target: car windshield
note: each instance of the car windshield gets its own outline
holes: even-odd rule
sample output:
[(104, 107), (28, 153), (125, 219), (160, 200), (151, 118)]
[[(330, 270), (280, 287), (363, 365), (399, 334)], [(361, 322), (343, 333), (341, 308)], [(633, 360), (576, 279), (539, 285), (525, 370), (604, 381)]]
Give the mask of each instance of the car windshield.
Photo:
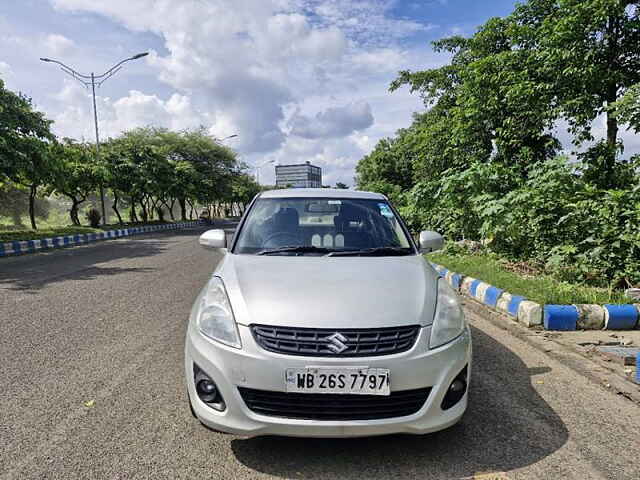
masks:
[(326, 255), (336, 252), (382, 256), (415, 253), (402, 223), (385, 200), (317, 198), (260, 198), (252, 206), (240, 231), (234, 253), (270, 255)]

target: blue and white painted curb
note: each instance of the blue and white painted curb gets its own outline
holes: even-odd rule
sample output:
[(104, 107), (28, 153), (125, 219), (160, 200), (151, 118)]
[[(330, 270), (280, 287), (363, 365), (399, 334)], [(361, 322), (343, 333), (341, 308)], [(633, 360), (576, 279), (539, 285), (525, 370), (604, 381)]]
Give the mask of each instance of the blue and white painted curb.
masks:
[(542, 305), (528, 300), (522, 296), (512, 294), (480, 280), (451, 271), (440, 265), (432, 263), (437, 272), (456, 290), (492, 308), (502, 312), (528, 327), (543, 325), (546, 330), (593, 330), (597, 329), (616, 330), (627, 330), (640, 328), (640, 304), (602, 305)]
[(544, 327), (549, 330), (583, 330), (594, 329), (617, 330), (629, 330), (638, 328), (638, 322), (640, 315), (640, 304), (607, 304), (603, 305), (544, 305)]
[(19, 241), (15, 241), (4, 243), (0, 243), (0, 257), (10, 256), (41, 252), (53, 249), (81, 245), (85, 245), (97, 241), (112, 239), (159, 231), (182, 229), (202, 224), (202, 221), (192, 221), (158, 225), (153, 225), (112, 230), (97, 233), (79, 234), (34, 240)]

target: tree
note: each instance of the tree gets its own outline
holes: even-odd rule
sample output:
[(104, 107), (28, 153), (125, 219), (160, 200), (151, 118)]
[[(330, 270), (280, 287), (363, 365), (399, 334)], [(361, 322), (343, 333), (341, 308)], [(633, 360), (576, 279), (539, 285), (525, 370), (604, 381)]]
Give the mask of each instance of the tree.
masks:
[(0, 79), (0, 182), (10, 180), (29, 189), (29, 214), (32, 228), (37, 229), (35, 218), (35, 202), (39, 188), (50, 180), (54, 165), (57, 159), (51, 152), (49, 143), (54, 138), (50, 131), (51, 121), (47, 120), (41, 112), (34, 111), (31, 99), (21, 94), (14, 93), (4, 88), (4, 83)]
[(73, 225), (80, 225), (79, 208), (96, 189), (100, 184), (104, 174), (104, 169), (102, 165), (96, 164), (92, 146), (87, 144), (79, 144), (70, 139), (64, 139), (62, 143), (52, 144), (52, 154), (57, 156), (59, 160), (57, 167), (52, 176), (52, 182), (48, 193), (58, 192), (71, 199), (70, 217)]
[[(594, 120), (605, 114), (607, 127), (605, 142), (609, 152), (599, 168), (605, 185), (613, 179), (617, 154), (621, 149), (618, 140), (619, 121), (616, 115), (616, 102), (627, 90), (640, 81), (640, 2), (628, 0), (531, 0), (517, 6), (514, 12), (506, 17), (489, 19), (471, 38), (451, 37), (433, 43), (436, 50), (453, 54), (451, 64), (438, 68), (419, 72), (403, 71), (391, 85), (392, 90), (406, 84), (423, 96), (427, 107), (441, 108), (447, 113), (450, 136), (455, 139), (454, 150), (464, 154), (489, 140), (492, 156), (505, 162), (520, 165), (524, 177), (531, 167), (557, 153), (560, 144), (550, 133), (560, 118), (568, 120), (576, 145), (593, 140), (592, 128)], [(472, 141), (484, 137), (484, 142)]]
[(538, 60), (537, 70), (553, 92), (554, 102), (562, 116), (567, 119), (574, 134), (576, 144), (593, 139), (592, 129), (594, 120), (603, 114), (606, 118), (606, 143), (609, 153), (601, 169), (606, 181), (614, 172), (616, 157), (622, 146), (618, 144), (619, 124), (614, 105), (625, 91), (640, 81), (640, 2), (636, 0), (565, 0), (557, 2), (549, 0), (531, 0), (517, 7), (513, 15), (514, 21), (528, 31), (530, 41), (526, 46)]
[(121, 223), (122, 221), (117, 205), (121, 198), (127, 198), (130, 206), (130, 219), (133, 223), (138, 220), (135, 206), (140, 205), (142, 221), (147, 221), (148, 215), (145, 200), (147, 194), (148, 172), (144, 166), (150, 162), (148, 157), (154, 153), (143, 137), (126, 132), (123, 136), (105, 142), (103, 156), (107, 169), (106, 176), (107, 184), (114, 194), (114, 210)]
[(183, 141), (179, 153), (182, 159), (191, 163), (200, 177), (200, 181), (195, 186), (192, 199), (207, 205), (230, 195), (231, 181), (234, 175), (238, 174), (237, 168), (238, 164), (235, 152), (227, 147), (220, 144), (213, 138), (207, 134), (203, 127), (195, 130), (182, 132)]
[[(471, 38), (451, 37), (434, 42), (434, 49), (451, 54), (449, 65), (422, 71), (402, 71), (391, 85), (392, 91), (404, 85), (421, 95), (428, 111), (415, 115), (412, 125), (398, 131), (395, 137), (381, 140), (370, 154), (361, 159), (357, 167), (358, 187), (382, 192), (393, 198), (413, 229), (438, 229), (452, 239), (466, 238), (481, 240), (494, 251), (512, 259), (532, 260), (564, 278), (602, 285), (631, 285), (640, 281), (640, 238), (637, 234), (640, 157), (620, 158), (623, 150), (618, 131), (622, 122), (640, 132), (640, 2), (627, 0), (530, 0), (516, 6), (512, 15), (488, 20)], [(560, 144), (553, 134), (560, 120), (568, 122), (575, 146), (590, 145), (576, 154), (577, 160), (558, 155)], [(606, 121), (606, 135), (596, 143), (594, 121), (600, 118)]]
[[(14, 225), (23, 227), (23, 214), (29, 210), (29, 196), (28, 192), (13, 183), (8, 182), (4, 184), (0, 184), (0, 216), (5, 216), (11, 218)], [(36, 217), (48, 217), (50, 210), (50, 203), (47, 199), (41, 198), (37, 198), (34, 207)]]
[(246, 206), (261, 190), (261, 186), (257, 183), (252, 175), (245, 173), (239, 173), (233, 176), (231, 186), (231, 195), (229, 198), (230, 203), (238, 205), (241, 215), (246, 207)]
[(187, 204), (194, 211), (196, 204), (207, 205), (232, 196), (232, 181), (240, 174), (235, 153), (219, 144), (202, 129), (178, 132), (173, 132), (166, 129), (148, 127), (135, 129), (124, 133), (121, 137), (107, 142), (104, 156), (108, 166), (107, 183), (114, 193), (114, 209), (120, 220), (117, 203), (121, 196), (129, 197), (131, 205), (131, 221), (137, 220), (136, 207), (138, 205), (141, 218), (145, 221), (156, 213), (159, 219), (163, 221), (164, 207), (168, 210), (173, 220), (173, 207), (176, 201), (179, 205), (182, 219), (187, 219)]
[(356, 168), (357, 184), (359, 188), (364, 188), (371, 183), (382, 180), (390, 184), (397, 185), (404, 187), (409, 188), (414, 184), (412, 158), (409, 156), (402, 155), (397, 147), (400, 141), (399, 139), (387, 139), (380, 140), (371, 153), (360, 160)]
[(619, 122), (626, 123), (637, 133), (640, 133), (640, 82), (628, 89), (622, 97), (617, 101), (612, 110), (616, 115)]
[(551, 92), (540, 82), (535, 68), (536, 60), (514, 37), (517, 27), (511, 17), (504, 19), (495, 18), (487, 21), (472, 38), (452, 37), (433, 42), (435, 50), (448, 52), (453, 55), (451, 64), (420, 72), (402, 71), (391, 85), (392, 91), (407, 83), (413, 91), (419, 92), (429, 110), (414, 126), (422, 132), (420, 145), (428, 154), (426, 168), (431, 168), (433, 162), (438, 162), (445, 168), (471, 165), (475, 161), (486, 162), (492, 157), (506, 163), (518, 165), (524, 177), (533, 164), (543, 160), (559, 148), (559, 142), (549, 134), (557, 115), (549, 106)]

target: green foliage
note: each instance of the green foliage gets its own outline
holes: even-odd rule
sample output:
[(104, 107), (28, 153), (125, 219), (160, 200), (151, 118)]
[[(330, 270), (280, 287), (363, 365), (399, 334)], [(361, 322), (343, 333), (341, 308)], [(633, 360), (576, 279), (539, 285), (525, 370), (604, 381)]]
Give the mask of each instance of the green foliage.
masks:
[(177, 200), (180, 206), (182, 219), (186, 219), (187, 203), (209, 204), (218, 201), (227, 201), (234, 196), (234, 183), (239, 176), (243, 176), (243, 167), (239, 164), (233, 151), (219, 144), (202, 129), (178, 132), (155, 128), (139, 128), (125, 133), (119, 138), (110, 140), (104, 147), (104, 157), (107, 167), (107, 183), (118, 197), (128, 197), (132, 204), (140, 204), (142, 217), (149, 216), (154, 209), (159, 210), (161, 206)]
[(104, 165), (95, 161), (95, 147), (85, 143), (79, 144), (70, 139), (64, 139), (62, 143), (56, 143), (52, 145), (52, 155), (56, 156), (58, 160), (51, 173), (51, 180), (46, 193), (59, 193), (69, 198), (72, 203), (70, 211), (70, 217), (73, 224), (80, 226), (79, 208), (104, 180), (106, 175)]
[(236, 202), (246, 206), (261, 190), (260, 186), (251, 175), (245, 174), (240, 174), (233, 177), (233, 180), (231, 186), (231, 192), (227, 199), (231, 203)]
[(612, 106), (612, 110), (620, 122), (627, 123), (636, 133), (640, 133), (640, 82), (628, 89), (622, 97)]
[(24, 180), (28, 182), (32, 180), (38, 181), (38, 165), (43, 159), (45, 147), (43, 143), (53, 138), (49, 129), (51, 121), (45, 119), (41, 112), (34, 111), (31, 99), (21, 94), (12, 92), (4, 87), (4, 84), (0, 78), (0, 183), (10, 179), (20, 183)]
[(50, 129), (51, 121), (47, 120), (41, 112), (34, 111), (31, 99), (21, 94), (17, 94), (4, 88), (4, 83), (0, 79), (0, 184), (10, 181), (18, 185), (29, 188), (29, 211), (32, 228), (36, 230), (35, 211), (35, 201), (39, 187), (51, 181), (51, 174), (57, 160), (56, 156), (52, 154), (49, 142), (54, 139)]
[(435, 253), (427, 255), (429, 260), (442, 265), (453, 271), (476, 278), (516, 295), (521, 295), (530, 300), (542, 304), (580, 304), (631, 303), (632, 300), (624, 296), (623, 292), (612, 290), (608, 288), (601, 288), (559, 280), (547, 274), (538, 274), (534, 276), (527, 276), (514, 272), (507, 267), (507, 263), (494, 254), (482, 253), (475, 254), (456, 252), (455, 254), (445, 253)]
[[(435, 194), (429, 194), (420, 183), (411, 191), (419, 227), (440, 230), (452, 239), (469, 238), (483, 241), (493, 251), (507, 258), (532, 260), (543, 265), (558, 278), (601, 286), (613, 285), (623, 287), (640, 283), (640, 232), (637, 227), (640, 223), (640, 176), (631, 177), (634, 189), (601, 189), (586, 181), (582, 165), (569, 162), (566, 157), (558, 157), (534, 166), (526, 180), (515, 181), (512, 170), (495, 164), (474, 165), (464, 172), (446, 176), (442, 180), (442, 188)], [(638, 162), (627, 165), (629, 171), (638, 171)]]
[(34, 111), (31, 100), (23, 95), (8, 91), (0, 79), (0, 201), (0, 214), (13, 218), (16, 224), (21, 224), (24, 195), (26, 191), (32, 228), (36, 229), (36, 217), (43, 202), (37, 202), (38, 194), (63, 195), (71, 201), (70, 216), (72, 224), (79, 226), (81, 205), (102, 185), (113, 194), (114, 201), (112, 205), (120, 224), (124, 222), (118, 209), (119, 201), (125, 201), (129, 207), (131, 220), (152, 220), (156, 216), (162, 221), (167, 210), (173, 218), (173, 206), (177, 202), (180, 207), (182, 220), (187, 218), (187, 205), (193, 212), (197, 205), (232, 202), (244, 205), (261, 189), (245, 171), (246, 167), (238, 161), (236, 153), (209, 136), (204, 128), (177, 132), (151, 127), (134, 129), (102, 144), (100, 158), (95, 145), (75, 142), (71, 139), (56, 140), (49, 130), (51, 122), (41, 113)]
[[(640, 239), (637, 227), (640, 223), (640, 159), (623, 159), (624, 145), (618, 140), (619, 121), (639, 132), (640, 124), (640, 1), (625, 0), (530, 0), (516, 5), (514, 12), (506, 17), (489, 19), (470, 39), (457, 36), (434, 41), (434, 50), (451, 54), (450, 64), (423, 71), (402, 71), (391, 85), (392, 91), (405, 85), (422, 96), (428, 111), (414, 115), (412, 126), (398, 131), (396, 137), (384, 139), (357, 165), (357, 188), (383, 192), (392, 198), (414, 231), (425, 229), (439, 230), (450, 238), (480, 240), (495, 253), (509, 259), (535, 262), (556, 278), (615, 288), (640, 283)], [(575, 145), (584, 147), (572, 157), (558, 156), (560, 145), (553, 133), (559, 120), (567, 121)], [(598, 141), (593, 138), (593, 122), (602, 115), (606, 121), (606, 136)]]

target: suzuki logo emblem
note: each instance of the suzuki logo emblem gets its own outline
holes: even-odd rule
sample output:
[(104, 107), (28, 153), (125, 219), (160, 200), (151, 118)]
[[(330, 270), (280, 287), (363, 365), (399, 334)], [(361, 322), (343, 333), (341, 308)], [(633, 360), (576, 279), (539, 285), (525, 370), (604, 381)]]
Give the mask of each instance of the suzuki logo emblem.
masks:
[(348, 349), (348, 346), (343, 343), (349, 340), (344, 336), (338, 332), (337, 332), (332, 335), (325, 338), (329, 343), (327, 346), (331, 351), (337, 354), (341, 353)]

